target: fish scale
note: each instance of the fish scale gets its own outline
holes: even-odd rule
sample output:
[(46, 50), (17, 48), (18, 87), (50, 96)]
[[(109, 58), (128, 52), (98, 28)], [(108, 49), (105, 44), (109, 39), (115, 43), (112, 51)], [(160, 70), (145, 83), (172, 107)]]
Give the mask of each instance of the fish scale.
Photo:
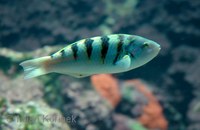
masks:
[(102, 45), (101, 50), (101, 58), (103, 63), (103, 65), (107, 54), (107, 53), (109, 45), (109, 44), (113, 44), (108, 42), (110, 41), (109, 40), (110, 38), (106, 36), (102, 36), (104, 37), (101, 37), (101, 47)]
[[(85, 39), (72, 44), (73, 45), (68, 45), (70, 46), (72, 51), (71, 52), (75, 61), (78, 57), (78, 59), (82, 59), (79, 57), (83, 57), (84, 53), (87, 53), (87, 58), (90, 59), (91, 57), (92, 52), (94, 53), (98, 52), (96, 51), (93, 52), (93, 47), (96, 46), (99, 50), (100, 54), (97, 55), (101, 56), (102, 63), (104, 63), (104, 61), (108, 61), (107, 60), (106, 56), (110, 54), (112, 54), (112, 57), (108, 57), (110, 58), (114, 58), (115, 56), (115, 60), (113, 59), (114, 60), (113, 63), (115, 63), (117, 59), (118, 59), (122, 48), (123, 42), (123, 37), (127, 37), (128, 36), (120, 35), (112, 35), (114, 36), (106, 37), (108, 36), (96, 37), (95, 40), (94, 40), (90, 38)], [(60, 51), (60, 56), (64, 58), (67, 55), (63, 53), (69, 53), (65, 50), (67, 49), (64, 49)], [(92, 42), (97, 41), (98, 38), (99, 42), (99, 44), (95, 43)], [(111, 47), (113, 48), (109, 51), (110, 46), (114, 46), (116, 47)], [(111, 39), (115, 39), (110, 42), (108, 41)], [(83, 45), (84, 43), (85, 47), (81, 46), (82, 43)], [(55, 55), (58, 57), (59, 57), (59, 55)], [(110, 59), (108, 60), (111, 62), (110, 60)], [(93, 59), (95, 59), (94, 57)], [(82, 51), (79, 51), (80, 50)]]
[(84, 43), (86, 47), (86, 51), (87, 53), (88, 59), (90, 59), (92, 52), (93, 49), (92, 44), (92, 43), (95, 41), (89, 38), (85, 40)]
[(111, 34), (113, 35), (99, 36), (91, 38), (87, 38), (73, 43), (69, 45), (52, 55), (22, 62), (20, 65), (24, 68), (25, 74), (25, 78), (30, 78), (42, 75), (53, 72), (70, 75), (74, 77), (85, 77), (93, 74), (106, 73), (116, 73), (128, 71), (135, 68), (139, 67), (148, 62), (155, 57), (158, 53), (160, 49), (160, 45), (153, 41), (139, 36), (126, 34)]
[(119, 35), (118, 37), (119, 41), (117, 45), (116, 43), (117, 49), (117, 51), (115, 57), (113, 61), (113, 64), (117, 64), (116, 63), (120, 55), (120, 53), (122, 50), (123, 44), (125, 44), (124, 41), (124, 35)]

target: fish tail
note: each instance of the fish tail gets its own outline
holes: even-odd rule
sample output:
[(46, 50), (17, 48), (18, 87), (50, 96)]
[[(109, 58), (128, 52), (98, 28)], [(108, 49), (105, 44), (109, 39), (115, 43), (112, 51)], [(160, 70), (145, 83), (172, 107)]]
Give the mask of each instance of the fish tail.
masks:
[(42, 75), (49, 73), (51, 72), (49, 71), (48, 70), (45, 66), (45, 64), (49, 62), (51, 59), (51, 57), (50, 56), (47, 56), (43, 57), (30, 60), (25, 61), (19, 64), (23, 67), (24, 71), (24, 79), (28, 79)]

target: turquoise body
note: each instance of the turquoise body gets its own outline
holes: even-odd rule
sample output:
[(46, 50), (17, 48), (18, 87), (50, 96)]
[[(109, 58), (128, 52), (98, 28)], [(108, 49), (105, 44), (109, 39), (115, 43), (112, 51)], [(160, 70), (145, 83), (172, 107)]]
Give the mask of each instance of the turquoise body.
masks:
[[(53, 58), (51, 59), (61, 58), (66, 59), (65, 62), (58, 64), (51, 69), (55, 72), (67, 74), (65, 73), (73, 73), (85, 75), (86, 74), (88, 75), (102, 73), (117, 73), (127, 71), (133, 69), (142, 65), (149, 61), (155, 56), (156, 56), (160, 48), (160, 46), (156, 43), (152, 41), (142, 37), (133, 35), (123, 34), (114, 34), (112, 35), (95, 37), (82, 40), (76, 42), (69, 45), (51, 56)], [(129, 67), (118, 66), (116, 63), (126, 55), (130, 56), (131, 60), (131, 63)], [(153, 51), (149, 53), (145, 52), (147, 48), (143, 47), (144, 43), (148, 44), (148, 48), (152, 50)], [(62, 69), (65, 68), (67, 69)]]
[(122, 34), (114, 34), (110, 35), (104, 36), (99, 36), (91, 38), (84, 39), (73, 43), (69, 45), (52, 55), (31, 60), (26, 61), (20, 64), (24, 67), (25, 73), (25, 78), (30, 78), (52, 72), (67, 74), (76, 77), (85, 77), (93, 74), (106, 73), (116, 73), (128, 71), (132, 69), (136, 68), (146, 63), (155, 57), (158, 53), (160, 49), (160, 45), (153, 41), (139, 36), (134, 35)]

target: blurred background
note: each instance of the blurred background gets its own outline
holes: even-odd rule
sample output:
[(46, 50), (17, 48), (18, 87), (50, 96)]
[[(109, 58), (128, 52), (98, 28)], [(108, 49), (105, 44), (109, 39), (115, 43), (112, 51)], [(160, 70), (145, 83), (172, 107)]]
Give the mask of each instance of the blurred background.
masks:
[[(200, 42), (200, 0), (194, 0), (97, 0), (9, 0), (0, 0), (0, 130), (41, 130), (45, 129), (64, 130), (200, 130)], [(22, 68), (18, 65), (22, 61), (50, 54), (73, 42), (84, 38), (115, 33), (121, 33), (139, 35), (158, 42), (162, 48), (160, 53), (157, 57), (147, 64), (137, 69), (128, 72), (112, 75), (95, 75), (87, 78), (77, 79), (65, 75), (51, 74), (28, 80), (23, 80), (23, 73)]]

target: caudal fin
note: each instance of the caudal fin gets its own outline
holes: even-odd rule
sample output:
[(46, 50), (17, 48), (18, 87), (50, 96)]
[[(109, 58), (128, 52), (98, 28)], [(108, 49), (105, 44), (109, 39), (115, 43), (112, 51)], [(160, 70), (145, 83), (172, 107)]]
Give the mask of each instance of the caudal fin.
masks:
[(23, 67), (24, 71), (24, 78), (27, 79), (35, 77), (49, 73), (44, 67), (44, 63), (49, 60), (50, 60), (50, 56), (46, 56), (46, 57), (37, 58), (32, 60), (28, 60), (21, 63), (19, 64)]

